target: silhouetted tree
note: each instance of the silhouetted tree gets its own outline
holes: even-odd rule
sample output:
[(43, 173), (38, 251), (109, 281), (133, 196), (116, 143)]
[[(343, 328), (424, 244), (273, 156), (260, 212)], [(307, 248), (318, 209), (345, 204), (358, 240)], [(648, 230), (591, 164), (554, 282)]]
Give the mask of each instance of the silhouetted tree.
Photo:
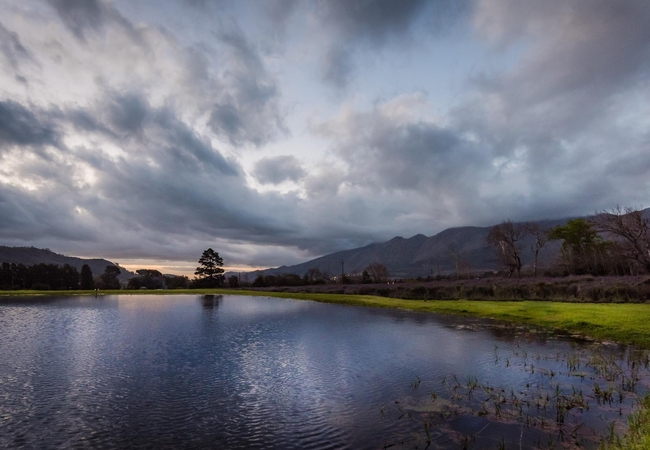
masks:
[(210, 249), (205, 250), (199, 260), (200, 267), (197, 267), (195, 274), (198, 278), (196, 284), (202, 287), (212, 288), (221, 286), (224, 280), (223, 259), (211, 247)]
[(390, 275), (387, 267), (381, 263), (377, 262), (369, 265), (366, 269), (374, 283), (382, 283), (387, 281)]
[(549, 235), (549, 239), (554, 240), (563, 240), (562, 249), (562, 257), (568, 273), (573, 274), (590, 273), (597, 274), (603, 270), (603, 266), (604, 256), (607, 251), (608, 245), (598, 234), (589, 221), (580, 218), (568, 221), (565, 225), (558, 226), (550, 230)]
[(642, 211), (629, 207), (622, 208), (618, 206), (611, 211), (604, 211), (599, 213), (593, 220), (596, 230), (607, 235), (617, 240), (618, 244), (617, 249), (624, 258), (633, 265), (639, 266), (647, 272), (650, 272), (650, 219), (644, 217)]
[(368, 284), (372, 283), (372, 279), (370, 275), (367, 270), (364, 270), (362, 274), (361, 280), (363, 284)]
[(62, 289), (75, 290), (79, 288), (80, 279), (80, 275), (76, 267), (72, 266), (68, 264), (64, 264), (60, 272), (61, 274), (61, 279), (62, 283), (61, 287)]
[(239, 286), (239, 280), (237, 276), (235, 275), (233, 275), (228, 278), (228, 283), (230, 288), (238, 288)]
[(85, 290), (90, 290), (94, 289), (94, 285), (93, 276), (92, 272), (90, 268), (87, 264), (84, 264), (81, 269), (80, 284), (80, 289)]
[(534, 254), (533, 271), (533, 276), (537, 276), (538, 264), (538, 257), (541, 250), (546, 244), (549, 240), (548, 236), (549, 230), (540, 226), (539, 224), (535, 223), (526, 223), (524, 225), (526, 233), (532, 235), (534, 241), (531, 245), (531, 250)]
[(172, 275), (170, 276), (164, 276), (165, 285), (169, 289), (187, 289), (190, 285), (190, 279), (186, 276), (180, 276)]
[(516, 271), (519, 277), (522, 265), (520, 254), (521, 254), (521, 240), (525, 233), (524, 227), (520, 224), (516, 224), (508, 220), (498, 225), (490, 227), (487, 238), (488, 244), (494, 246), (498, 257), (501, 262), (509, 271), (508, 278)]
[(114, 265), (107, 265), (104, 272), (100, 277), (102, 282), (103, 289), (120, 289), (120, 285), (119, 281), (117, 277), (122, 273), (119, 267)]
[(303, 279), (305, 284), (318, 284), (324, 281), (323, 278), (322, 274), (319, 268), (317, 268), (313, 267), (313, 268), (308, 269), (304, 275)]

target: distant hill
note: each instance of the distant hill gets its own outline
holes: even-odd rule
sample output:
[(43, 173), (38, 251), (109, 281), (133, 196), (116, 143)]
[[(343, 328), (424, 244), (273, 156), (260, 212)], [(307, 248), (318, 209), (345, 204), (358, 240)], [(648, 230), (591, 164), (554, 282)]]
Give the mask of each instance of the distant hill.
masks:
[[(494, 249), (486, 243), (489, 227), (475, 227), (467, 226), (447, 229), (431, 237), (419, 234), (410, 238), (396, 237), (384, 243), (375, 243), (359, 248), (332, 253), (300, 264), (257, 271), (252, 274), (275, 275), (285, 273), (293, 273), (302, 276), (309, 268), (317, 268), (332, 275), (339, 275), (341, 271), (341, 261), (344, 261), (345, 274), (361, 273), (370, 263), (379, 262), (387, 266), (392, 277), (402, 278), (455, 273), (455, 267), (449, 251), (453, 248), (462, 258), (469, 262), (470, 270), (475, 273), (501, 269), (495, 255)], [(539, 257), (539, 268), (548, 267), (556, 260), (560, 247), (560, 243), (551, 241), (541, 251)], [(533, 253), (529, 250), (534, 239), (529, 236), (522, 243), (522, 260), (524, 267), (531, 266), (533, 261)], [(549, 228), (566, 223), (568, 219), (543, 221), (537, 222), (540, 226)]]
[[(76, 268), (80, 271), (83, 264), (88, 264), (94, 276), (102, 274), (108, 265), (114, 266), (114, 263), (104, 259), (85, 259), (58, 254), (48, 249), (41, 249), (33, 247), (14, 247), (0, 246), (0, 264), (5, 262), (25, 265), (30, 266), (42, 263), (47, 264), (53, 264), (61, 266), (68, 264)], [(135, 275), (135, 274), (121, 267), (121, 275), (118, 277), (120, 281), (127, 281)]]

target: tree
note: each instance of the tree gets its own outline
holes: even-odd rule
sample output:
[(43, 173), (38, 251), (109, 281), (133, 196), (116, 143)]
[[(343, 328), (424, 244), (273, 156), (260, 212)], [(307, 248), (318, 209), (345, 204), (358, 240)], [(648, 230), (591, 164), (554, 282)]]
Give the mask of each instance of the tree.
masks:
[(537, 277), (538, 261), (538, 257), (541, 250), (546, 244), (549, 240), (548, 236), (549, 230), (546, 228), (540, 227), (540, 225), (536, 223), (524, 223), (525, 232), (533, 236), (534, 241), (531, 245), (531, 250), (534, 254), (533, 272), (533, 276)]
[(319, 268), (313, 267), (309, 269), (308, 269), (304, 275), (303, 278), (304, 282), (309, 285), (314, 284), (315, 284), (323, 279), (322, 274)]
[(520, 254), (521, 240), (525, 234), (525, 227), (521, 224), (516, 224), (508, 220), (498, 225), (490, 227), (487, 238), (488, 244), (494, 246), (498, 257), (501, 262), (509, 271), (508, 278), (516, 271), (519, 277), (522, 265)]
[(650, 219), (644, 217), (643, 212), (637, 209), (629, 207), (622, 208), (618, 206), (611, 211), (604, 211), (598, 214), (593, 220), (596, 230), (614, 238), (619, 242), (618, 248), (624, 258), (634, 265), (641, 266), (645, 271), (650, 272)]
[(584, 219), (576, 219), (568, 221), (565, 225), (555, 227), (549, 231), (549, 239), (554, 240), (563, 240), (562, 249), (562, 256), (568, 272), (576, 274), (583, 273), (596, 273), (602, 270), (603, 253), (606, 252), (608, 246), (598, 234), (590, 222)]
[(92, 272), (90, 268), (87, 264), (83, 264), (81, 271), (80, 289), (85, 290), (90, 290), (94, 289), (94, 285), (93, 276)]
[(369, 265), (366, 269), (374, 283), (381, 283), (386, 282), (390, 275), (388, 269), (385, 265), (381, 263), (376, 262)]
[(223, 259), (211, 247), (203, 252), (198, 262), (201, 266), (196, 269), (195, 274), (198, 278), (198, 285), (202, 287), (212, 288), (221, 286), (224, 280)]
[(127, 286), (130, 289), (140, 289), (144, 288), (149, 289), (162, 289), (165, 285), (165, 280), (161, 273), (157, 270), (151, 269), (136, 269), (137, 276), (130, 279)]
[(370, 275), (367, 270), (364, 270), (362, 274), (362, 276), (361, 280), (363, 284), (368, 284), (372, 283), (372, 279)]
[(165, 284), (168, 289), (186, 289), (190, 286), (190, 282), (187, 276), (181, 276), (172, 275), (168, 276), (163, 277)]
[(239, 286), (239, 278), (235, 275), (233, 275), (228, 278), (229, 287), (232, 288), (238, 288)]
[(119, 281), (117, 277), (122, 273), (119, 267), (114, 265), (107, 265), (104, 272), (100, 277), (103, 284), (103, 289), (120, 289), (120, 285)]

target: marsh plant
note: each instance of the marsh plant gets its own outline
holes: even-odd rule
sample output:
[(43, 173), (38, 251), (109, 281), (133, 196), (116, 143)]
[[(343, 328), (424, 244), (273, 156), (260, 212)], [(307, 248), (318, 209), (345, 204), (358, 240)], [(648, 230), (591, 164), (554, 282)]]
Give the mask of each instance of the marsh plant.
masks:
[(505, 349), (495, 346), (492, 373), (504, 374), (501, 379), (519, 380), (512, 385), (495, 385), (478, 374), (461, 375), (449, 373), (435, 379), (416, 378), (410, 387), (410, 396), (398, 400), (390, 407), (382, 407), (381, 415), (389, 420), (392, 414), (396, 426), (401, 422), (408, 432), (399, 434), (394, 441), (387, 442), (385, 447), (482, 449), (487, 448), (546, 449), (621, 448), (622, 438), (637, 422), (639, 406), (650, 385), (650, 355), (648, 351), (631, 348), (605, 348), (596, 344), (581, 348), (573, 348), (568, 352), (541, 354), (530, 354), (517, 343), (511, 348)]

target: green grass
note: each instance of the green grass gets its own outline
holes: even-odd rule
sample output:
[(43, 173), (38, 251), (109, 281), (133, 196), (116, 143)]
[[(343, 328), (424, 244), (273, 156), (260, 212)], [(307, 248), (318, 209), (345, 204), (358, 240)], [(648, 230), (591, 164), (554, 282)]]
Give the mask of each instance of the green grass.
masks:
[(552, 302), (540, 301), (484, 301), (462, 300), (434, 300), (430, 301), (398, 299), (373, 296), (330, 294), (285, 293), (250, 291), (236, 291), (220, 290), (224, 294), (259, 295), (317, 301), (321, 302), (373, 307), (394, 308), (425, 312), (492, 318), (517, 323), (581, 334), (601, 340), (611, 340), (622, 343), (634, 344), (640, 347), (650, 349), (650, 304), (609, 304)]
[(635, 413), (633, 413), (628, 417), (629, 427), (627, 434), (621, 439), (613, 439), (600, 447), (608, 450), (645, 450), (650, 449), (650, 396), (646, 396), (640, 405), (640, 409)]

